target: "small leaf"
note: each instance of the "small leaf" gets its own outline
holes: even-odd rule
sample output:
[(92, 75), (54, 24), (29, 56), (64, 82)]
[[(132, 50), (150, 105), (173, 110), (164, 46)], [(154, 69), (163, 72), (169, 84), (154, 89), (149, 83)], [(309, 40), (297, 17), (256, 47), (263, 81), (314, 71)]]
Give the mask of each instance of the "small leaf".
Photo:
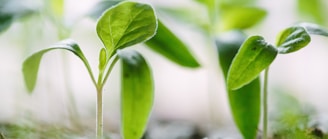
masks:
[(283, 31), (282, 31), (277, 40), (278, 40), (277, 45), (279, 53), (285, 54), (288, 53), (294, 52), (306, 46), (311, 40), (310, 36), (304, 28), (300, 26), (295, 26), (286, 29)]
[(138, 43), (143, 42), (149, 39), (155, 35), (157, 27), (157, 19), (153, 9), (150, 5), (133, 2), (123, 2), (117, 5), (112, 7), (103, 14), (98, 21), (97, 26), (97, 31), (98, 35), (107, 49), (109, 58), (113, 56), (117, 49), (121, 49)]
[(138, 52), (134, 51), (118, 51), (118, 55), (122, 61), (122, 78), (121, 93), (121, 114), (123, 138), (126, 139), (140, 139), (145, 131), (152, 107), (154, 94), (153, 93), (154, 88), (152, 76), (150, 69), (145, 60)]
[(99, 59), (99, 67), (98, 65), (99, 70), (103, 70), (105, 67), (107, 60), (106, 50), (107, 49), (103, 48), (100, 50)]
[[(261, 94), (260, 86), (260, 82), (258, 77), (255, 80), (241, 88), (236, 90), (228, 90), (228, 95), (230, 107), (235, 123), (239, 130), (242, 134), (245, 139), (253, 139), (256, 137), (257, 129), (260, 119), (260, 92)], [(228, 70), (231, 64), (234, 57), (238, 51), (239, 47), (241, 46), (243, 42), (246, 38), (245, 34), (235, 31), (234, 32), (230, 32), (219, 36), (216, 43), (218, 48), (220, 65), (224, 75), (225, 79), (227, 79)]]
[(301, 23), (298, 25), (304, 27), (309, 34), (319, 35), (328, 37), (328, 29), (325, 28), (316, 24), (310, 23)]
[(266, 42), (265, 41), (262, 36), (252, 36), (245, 41), (236, 55), (232, 63), (228, 73), (227, 84), (229, 90), (234, 90), (238, 89), (254, 80), (260, 73), (272, 63), (275, 58), (277, 54), (277, 50), (271, 45)]
[(220, 30), (224, 30), (239, 29), (245, 29), (253, 26), (261, 21), (266, 15), (267, 14), (266, 11), (260, 8), (254, 7), (238, 6), (234, 6), (228, 5), (230, 6), (223, 6), (221, 10), (221, 17)]
[(29, 92), (32, 92), (35, 86), (40, 63), (42, 57), (46, 52), (57, 49), (62, 49), (67, 50), (73, 53), (81, 59), (84, 63), (84, 64), (88, 65), (85, 57), (78, 45), (72, 40), (65, 40), (57, 44), (50, 48), (44, 49), (40, 51), (35, 53), (27, 58), (23, 63), (23, 67), (22, 69), (25, 81), (25, 83)]
[(159, 21), (158, 24), (158, 29), (156, 35), (151, 39), (144, 43), (148, 46), (153, 50), (161, 54), (167, 58), (171, 60), (180, 65), (193, 68), (197, 67), (201, 66), (200, 65), (189, 50), (188, 50), (187, 46), (168, 29), (163, 23)]

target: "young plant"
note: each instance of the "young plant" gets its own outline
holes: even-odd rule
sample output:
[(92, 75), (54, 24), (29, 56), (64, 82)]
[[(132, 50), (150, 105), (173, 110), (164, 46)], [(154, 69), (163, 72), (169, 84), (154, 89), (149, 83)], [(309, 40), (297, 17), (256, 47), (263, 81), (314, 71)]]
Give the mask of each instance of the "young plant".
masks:
[(100, 49), (99, 55), (98, 76), (96, 78), (92, 71), (88, 61), (84, 55), (78, 44), (71, 40), (66, 40), (62, 41), (50, 48), (45, 49), (35, 53), (26, 59), (23, 64), (23, 72), (26, 85), (29, 92), (32, 92), (35, 88), (38, 70), (41, 59), (44, 54), (52, 50), (60, 49), (69, 51), (76, 55), (84, 64), (95, 88), (97, 92), (97, 108), (96, 139), (103, 139), (103, 88), (114, 66), (120, 58), (122, 63), (121, 88), (121, 117), (122, 137), (128, 139), (137, 139), (141, 138), (145, 130), (153, 102), (153, 81), (151, 72), (149, 67), (142, 55), (135, 51), (121, 50), (125, 48), (148, 40), (155, 35), (157, 27), (157, 18), (152, 7), (150, 5), (136, 2), (122, 2), (105, 11), (98, 21), (96, 29), (99, 37), (105, 46)]
[(268, 75), (269, 67), (274, 60), (278, 54), (286, 54), (290, 53), (295, 52), (306, 46), (310, 43), (311, 39), (310, 34), (326, 36), (328, 37), (328, 30), (321, 27), (315, 24), (307, 23), (302, 23), (297, 25), (290, 27), (282, 31), (278, 37), (276, 45), (273, 45), (265, 41), (263, 37), (259, 36), (251, 36), (243, 43), (238, 52), (234, 58), (227, 74), (227, 84), (228, 90), (234, 91), (247, 86), (256, 79), (257, 80), (260, 73), (265, 70), (262, 96), (263, 106), (263, 138), (266, 139), (268, 135), (267, 134), (267, 124), (268, 120), (267, 109), (267, 98)]

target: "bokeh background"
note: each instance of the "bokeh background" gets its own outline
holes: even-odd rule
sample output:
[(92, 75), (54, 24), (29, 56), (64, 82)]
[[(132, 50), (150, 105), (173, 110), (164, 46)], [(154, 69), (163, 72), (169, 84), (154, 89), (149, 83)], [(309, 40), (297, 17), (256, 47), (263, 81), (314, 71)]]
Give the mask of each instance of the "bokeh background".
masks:
[[(37, 0), (13, 0), (9, 2), (12, 7), (6, 5), (7, 10), (32, 14), (15, 18), (14, 23), (0, 34), (0, 122), (7, 123), (30, 120), (54, 124), (69, 124), (73, 120), (77, 120), (84, 124), (93, 126), (95, 122), (96, 100), (96, 93), (88, 74), (81, 61), (74, 56), (67, 52), (55, 51), (45, 55), (40, 66), (39, 76), (36, 87), (32, 94), (28, 93), (24, 85), (22, 73), (22, 63), (25, 58), (38, 50), (49, 47), (60, 40), (66, 35), (77, 42), (90, 62), (94, 72), (97, 72), (98, 52), (103, 45), (96, 35), (96, 21), (86, 15), (91, 11), (98, 1), (82, 0), (65, 0), (65, 9), (63, 23), (71, 32), (68, 36), (64, 30), (60, 30), (49, 16), (45, 1)], [(229, 127), (235, 130), (230, 112), (222, 73), (218, 66), (217, 55), (209, 45), (205, 36), (191, 24), (180, 22), (164, 12), (156, 11), (163, 22), (187, 44), (194, 55), (198, 59), (202, 66), (196, 69), (185, 68), (175, 64), (142, 45), (138, 45), (132, 48), (140, 51), (151, 65), (155, 80), (156, 91), (155, 101), (151, 120), (182, 120), (205, 126)], [(316, 109), (318, 115), (328, 115), (328, 84), (328, 39), (323, 37), (315, 36), (309, 46), (295, 53), (284, 55), (279, 55), (271, 67), (269, 81), (269, 100), (276, 92), (285, 91), (294, 96), (303, 103)], [(265, 19), (255, 26), (245, 31), (247, 35), (262, 35), (268, 41), (274, 43), (277, 34), (282, 30), (299, 22), (319, 22), (309, 16), (303, 16), (298, 9), (296, 0), (258, 0), (255, 5), (264, 8), (268, 13)], [(105, 88), (104, 95), (105, 128), (110, 128), (115, 131), (119, 129), (120, 92), (120, 76), (119, 65), (116, 65)], [(154, 7), (189, 8), (202, 15), (204, 9), (198, 2), (190, 0), (167, 0), (163, 1), (157, 0), (145, 0), (144, 2), (152, 3)], [(327, 13), (328, 1), (321, 0), (323, 13)], [(328, 16), (324, 17), (320, 24), (328, 28)]]

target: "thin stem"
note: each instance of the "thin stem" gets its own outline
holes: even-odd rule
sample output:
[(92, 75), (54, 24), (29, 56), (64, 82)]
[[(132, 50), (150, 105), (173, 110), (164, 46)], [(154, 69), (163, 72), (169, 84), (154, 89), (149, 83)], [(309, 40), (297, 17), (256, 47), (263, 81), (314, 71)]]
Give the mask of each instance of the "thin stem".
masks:
[(268, 83), (268, 78), (269, 66), (265, 71), (264, 79), (263, 92), (263, 139), (267, 139), (267, 135), (268, 119), (268, 109), (267, 111), (268, 105), (267, 97), (268, 93), (268, 87), (267, 89)]
[(103, 139), (103, 99), (102, 94), (103, 96), (102, 87), (97, 87), (97, 119), (96, 124), (97, 122), (96, 129), (96, 138), (99, 139)]

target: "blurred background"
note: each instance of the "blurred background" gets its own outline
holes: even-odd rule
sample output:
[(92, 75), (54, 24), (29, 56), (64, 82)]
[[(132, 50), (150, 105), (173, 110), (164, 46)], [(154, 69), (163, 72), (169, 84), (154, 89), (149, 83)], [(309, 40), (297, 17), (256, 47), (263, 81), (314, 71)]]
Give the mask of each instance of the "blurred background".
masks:
[[(5, 20), (6, 16), (1, 17), (1, 22), (9, 22), (0, 26), (0, 40), (0, 123), (11, 123), (33, 121), (50, 124), (69, 125), (75, 122), (93, 128), (95, 122), (96, 100), (96, 92), (82, 62), (69, 52), (54, 51), (45, 55), (41, 62), (37, 84), (33, 93), (28, 93), (23, 81), (22, 70), (22, 63), (26, 57), (41, 49), (46, 48), (63, 39), (70, 38), (78, 43), (88, 59), (94, 72), (97, 73), (98, 59), (98, 52), (103, 45), (96, 35), (96, 20), (91, 16), (100, 1), (80, 0), (64, 0), (64, 12), (60, 13), (51, 11), (51, 2), (39, 0), (0, 0), (0, 13), (10, 15), (10, 20)], [(169, 28), (186, 43), (190, 50), (201, 64), (200, 68), (191, 69), (177, 65), (142, 45), (132, 47), (142, 53), (151, 66), (155, 81), (155, 98), (151, 121), (162, 120), (172, 120), (187, 121), (205, 127), (214, 126), (219, 127), (227, 127), (235, 130), (229, 108), (224, 82), (224, 78), (219, 67), (217, 55), (204, 34), (194, 24), (180, 21), (170, 13), (161, 9), (188, 9), (195, 12), (200, 17), (207, 17), (204, 6), (196, 1), (188, 0), (167, 0), (163, 1), (155, 0), (142, 1), (153, 4), (158, 15)], [(314, 36), (309, 46), (295, 53), (284, 55), (279, 55), (271, 67), (269, 81), (269, 100), (273, 99), (276, 92), (287, 92), (303, 103), (312, 107), (317, 111), (319, 117), (323, 115), (328, 115), (328, 94), (328, 62), (328, 39), (320, 36)], [(300, 10), (297, 0), (257, 0), (252, 4), (267, 11), (266, 17), (260, 22), (251, 28), (244, 30), (247, 35), (262, 35), (268, 42), (275, 43), (276, 36), (282, 30), (299, 22), (311, 22), (320, 24), (328, 28), (328, 19), (327, 14), (328, 1), (323, 0), (310, 3), (315, 4), (320, 1), (317, 17)], [(114, 132), (119, 130), (120, 116), (120, 74), (119, 65), (116, 65), (104, 90), (104, 110), (105, 128)], [(57, 20), (56, 14), (62, 14), (61, 20)]]

